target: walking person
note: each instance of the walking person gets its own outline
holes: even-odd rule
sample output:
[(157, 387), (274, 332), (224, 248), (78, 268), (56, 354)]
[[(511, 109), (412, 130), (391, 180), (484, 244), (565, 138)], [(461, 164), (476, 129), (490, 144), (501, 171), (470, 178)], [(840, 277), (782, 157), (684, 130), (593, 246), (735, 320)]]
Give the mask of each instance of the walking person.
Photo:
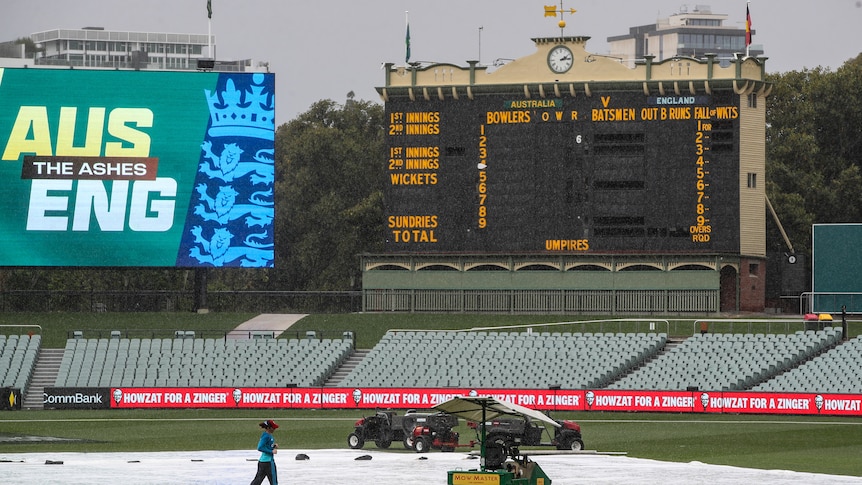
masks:
[(257, 468), (257, 472), (250, 485), (261, 485), (265, 477), (271, 485), (277, 485), (277, 474), (274, 456), (277, 452), (278, 446), (273, 437), (273, 431), (279, 427), (273, 420), (266, 420), (258, 425), (263, 429), (258, 445), (257, 450), (261, 452)]

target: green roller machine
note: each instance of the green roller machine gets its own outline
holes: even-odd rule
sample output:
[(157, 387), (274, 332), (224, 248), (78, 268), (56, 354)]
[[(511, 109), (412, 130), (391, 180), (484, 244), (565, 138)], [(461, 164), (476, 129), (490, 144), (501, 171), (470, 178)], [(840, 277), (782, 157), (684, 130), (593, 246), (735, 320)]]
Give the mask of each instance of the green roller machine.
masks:
[(508, 443), (486, 442), (486, 425), (489, 421), (501, 416), (517, 416), (539, 421), (553, 427), (561, 427), (558, 422), (535, 410), (486, 396), (458, 397), (435, 406), (436, 409), (470, 421), (479, 423), (480, 443), (480, 469), (448, 471), (448, 485), (551, 485), (552, 481), (545, 473), (539, 465), (520, 453), (518, 447)]

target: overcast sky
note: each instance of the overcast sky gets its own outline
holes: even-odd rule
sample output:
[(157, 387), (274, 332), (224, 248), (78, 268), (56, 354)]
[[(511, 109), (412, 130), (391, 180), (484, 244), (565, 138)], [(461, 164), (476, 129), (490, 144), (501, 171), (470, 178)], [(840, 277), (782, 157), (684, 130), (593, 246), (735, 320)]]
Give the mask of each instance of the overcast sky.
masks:
[[(213, 0), (212, 32), (217, 38), (217, 58), (268, 61), (277, 79), (277, 125), (290, 120), (322, 98), (343, 102), (351, 90), (359, 99), (380, 101), (374, 88), (384, 83), (383, 62), (404, 63), (405, 52), (405, 12), (409, 12), (413, 61), (449, 62), (466, 66), (466, 61), (478, 59), (484, 64), (491, 64), (497, 59), (515, 59), (535, 51), (531, 38), (559, 36), (558, 19), (543, 17), (543, 4), (559, 4), (559, 0)], [(862, 0), (751, 0), (750, 7), (755, 34), (753, 43), (764, 46), (768, 72), (783, 72), (821, 66), (835, 69), (862, 51)], [(28, 36), (32, 33), (57, 28), (103, 27), (107, 29), (179, 33), (207, 33), (206, 0), (4, 0), (0, 13), (0, 41)], [(649, 24), (680, 11), (681, 6), (711, 5), (713, 13), (729, 14), (728, 24), (743, 28), (746, 4), (744, 0), (703, 0), (686, 4), (680, 0), (563, 0), (565, 9), (576, 8), (577, 14), (567, 15), (565, 35), (591, 36), (586, 50), (600, 54), (608, 53), (607, 37), (627, 34), (629, 27)]]

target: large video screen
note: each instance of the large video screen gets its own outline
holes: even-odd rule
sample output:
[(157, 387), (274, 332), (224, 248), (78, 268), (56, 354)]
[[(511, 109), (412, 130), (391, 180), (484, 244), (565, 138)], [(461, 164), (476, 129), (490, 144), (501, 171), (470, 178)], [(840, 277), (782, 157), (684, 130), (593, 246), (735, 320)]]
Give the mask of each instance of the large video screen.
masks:
[(25, 69), (0, 69), (0, 175), (4, 187), (0, 194), (0, 266), (272, 267), (274, 258), (273, 230), (274, 144), (274, 74), (242, 73)]
[(859, 244), (862, 239), (862, 224), (854, 223), (844, 224), (813, 224), (812, 229), (812, 288), (814, 292), (811, 311), (817, 313), (840, 313), (843, 306), (847, 312), (857, 314), (862, 312), (862, 300), (860, 296), (862, 289), (858, 276), (862, 270), (862, 254), (859, 250)]
[(385, 194), (385, 229), (388, 252), (575, 253), (644, 252), (739, 253), (739, 97), (731, 92), (694, 95), (649, 96), (639, 92), (595, 92), (585, 95), (525, 99), (523, 94), (491, 94), (442, 99), (436, 97), (390, 98), (385, 107), (388, 124), (388, 169)]

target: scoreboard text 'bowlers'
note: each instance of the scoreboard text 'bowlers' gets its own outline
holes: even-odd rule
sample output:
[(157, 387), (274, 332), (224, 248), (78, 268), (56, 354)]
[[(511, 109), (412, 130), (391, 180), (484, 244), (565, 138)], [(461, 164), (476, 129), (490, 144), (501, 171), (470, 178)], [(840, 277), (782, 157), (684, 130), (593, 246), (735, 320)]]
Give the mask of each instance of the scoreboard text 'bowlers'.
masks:
[(642, 93), (615, 91), (568, 98), (517, 99), (516, 95), (478, 95), (475, 99), (411, 101), (405, 98), (391, 98), (386, 104), (389, 155), (386, 189), (386, 230), (387, 252), (512, 252), (516, 253), (651, 252), (739, 253), (739, 96), (730, 91), (688, 96), (646, 96)]

